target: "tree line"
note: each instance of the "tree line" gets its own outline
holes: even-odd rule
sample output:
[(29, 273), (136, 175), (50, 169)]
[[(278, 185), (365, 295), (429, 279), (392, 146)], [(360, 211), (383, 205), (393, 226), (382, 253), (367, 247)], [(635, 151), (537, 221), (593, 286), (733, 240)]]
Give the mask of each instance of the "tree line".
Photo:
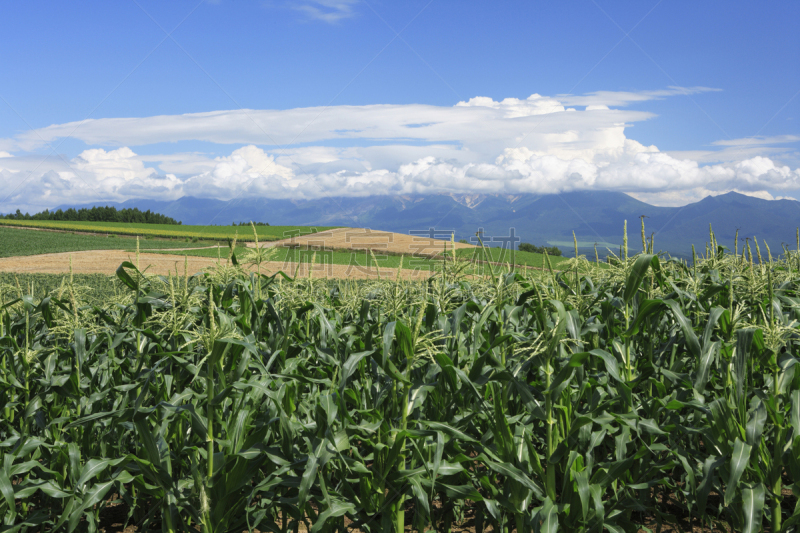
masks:
[(554, 256), (562, 256), (562, 251), (558, 247), (554, 246), (549, 247), (543, 246), (539, 246), (529, 243), (520, 243), (518, 247), (520, 251), (536, 253), (544, 254), (545, 252), (549, 255)]
[(0, 218), (15, 220), (75, 221), (136, 223), (180, 225), (181, 222), (167, 216), (148, 210), (142, 211), (137, 208), (124, 208), (119, 210), (112, 206), (100, 207), (96, 206), (91, 208), (70, 208), (66, 210), (59, 209), (55, 211), (45, 210), (35, 214), (23, 213), (18, 209), (12, 214), (0, 215)]

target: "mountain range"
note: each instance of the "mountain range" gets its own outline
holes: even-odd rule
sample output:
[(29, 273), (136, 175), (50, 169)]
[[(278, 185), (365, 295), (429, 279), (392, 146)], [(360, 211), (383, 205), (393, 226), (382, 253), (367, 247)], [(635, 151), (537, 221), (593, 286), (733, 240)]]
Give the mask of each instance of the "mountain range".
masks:
[(456, 238), (477, 242), (475, 235), (482, 228), (486, 245), (501, 245), (512, 232), (523, 242), (560, 246), (566, 255), (572, 255), (574, 230), (581, 253), (593, 256), (593, 247), (597, 242), (599, 254), (604, 257), (607, 248), (617, 253), (622, 242), (624, 220), (628, 223), (629, 249), (633, 252), (641, 249), (641, 216), (645, 216), (645, 232), (648, 239), (654, 234), (655, 248), (679, 257), (690, 257), (692, 243), (702, 252), (709, 239), (709, 223), (713, 227), (718, 243), (733, 249), (737, 227), (741, 242), (738, 247), (741, 252), (744, 239), (757, 237), (765, 254), (764, 242), (768, 243), (774, 255), (779, 255), (783, 243), (796, 249), (796, 229), (800, 224), (800, 202), (792, 200), (765, 200), (733, 192), (704, 199), (681, 207), (660, 207), (647, 204), (623, 193), (606, 191), (576, 191), (550, 195), (453, 195), (446, 194), (356, 197), (333, 197), (310, 200), (247, 198), (226, 201), (185, 196), (175, 201), (135, 200), (57, 206), (62, 209), (108, 205), (149, 209), (193, 225), (228, 225), (234, 222), (260, 221), (275, 225), (341, 226), (362, 227), (404, 233), (434, 231), (437, 237), (448, 238), (453, 231)]

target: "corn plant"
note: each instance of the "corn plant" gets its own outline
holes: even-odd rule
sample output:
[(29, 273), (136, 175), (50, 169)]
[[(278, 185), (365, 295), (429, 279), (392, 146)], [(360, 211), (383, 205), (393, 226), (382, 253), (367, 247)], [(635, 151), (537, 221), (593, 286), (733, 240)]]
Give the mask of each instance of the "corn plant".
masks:
[(126, 523), (142, 530), (222, 532), (450, 531), (465, 523), (479, 532), (633, 531), (691, 524), (740, 531), (798, 531), (800, 524), (800, 375), (797, 371), (800, 311), (797, 253), (730, 255), (709, 231), (710, 244), (690, 264), (654, 252), (642, 229), (642, 254), (628, 257), (627, 243), (605, 266), (576, 255), (562, 270), (522, 271), (490, 264), (479, 273), (456, 261), (443, 261), (439, 272), (425, 282), (388, 279), (353, 281), (262, 274), (258, 266), (265, 256), (261, 248), (245, 259), (257, 272), (245, 271), (231, 249), (227, 261), (197, 275), (152, 276), (125, 262), (117, 271), (118, 295), (98, 303), (88, 289), (67, 278), (45, 294), (19, 283), (3, 285), (0, 306), (0, 531), (99, 531), (112, 509), (123, 509)]

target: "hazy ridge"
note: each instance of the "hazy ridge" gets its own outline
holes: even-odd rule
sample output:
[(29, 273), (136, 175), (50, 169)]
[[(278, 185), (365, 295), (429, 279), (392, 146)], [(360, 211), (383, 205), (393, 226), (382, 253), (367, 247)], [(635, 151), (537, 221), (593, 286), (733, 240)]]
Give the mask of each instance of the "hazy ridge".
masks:
[(103, 202), (64, 206), (58, 208), (109, 205), (155, 211), (189, 224), (221, 224), (253, 220), (278, 225), (337, 225), (369, 228), (405, 233), (435, 229), (439, 236), (455, 231), (457, 239), (472, 239), (479, 228), (483, 228), (489, 245), (499, 245), (512, 227), (521, 241), (537, 244), (558, 244), (569, 255), (574, 231), (584, 254), (596, 243), (621, 245), (623, 222), (628, 221), (629, 248), (633, 250), (641, 248), (641, 229), (639, 217), (645, 214), (646, 236), (655, 232), (655, 248), (680, 256), (690, 255), (692, 243), (702, 251), (709, 236), (709, 223), (713, 226), (718, 242), (732, 249), (737, 228), (741, 239), (757, 237), (765, 254), (764, 241), (768, 242), (773, 254), (780, 254), (782, 242), (796, 249), (795, 231), (800, 224), (800, 202), (791, 200), (764, 200), (732, 192), (680, 207), (661, 207), (649, 205), (623, 193), (604, 191), (580, 191), (551, 195), (443, 195), (347, 197), (306, 200), (247, 198), (225, 201), (186, 196), (175, 201), (131, 200), (119, 203)]

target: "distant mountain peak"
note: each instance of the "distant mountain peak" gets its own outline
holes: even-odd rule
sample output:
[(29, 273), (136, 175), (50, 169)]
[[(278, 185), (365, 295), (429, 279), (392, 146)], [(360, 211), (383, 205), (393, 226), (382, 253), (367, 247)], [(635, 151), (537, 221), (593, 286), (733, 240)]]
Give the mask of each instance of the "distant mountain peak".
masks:
[(461, 205), (473, 209), (480, 205), (486, 198), (486, 194), (459, 194), (451, 193), (447, 195), (455, 201)]
[[(175, 201), (129, 200), (115, 207), (134, 207), (164, 214), (188, 224), (227, 224), (252, 220), (278, 225), (369, 227), (373, 229), (405, 233), (431, 228), (448, 232), (454, 229), (457, 239), (472, 237), (479, 228), (501, 241), (512, 229), (522, 242), (562, 246), (572, 251), (574, 230), (581, 248), (587, 243), (619, 241), (626, 219), (630, 235), (638, 234), (638, 216), (646, 214), (646, 234), (655, 233), (656, 248), (684, 257), (691, 257), (691, 244), (702, 250), (708, 240), (710, 222), (719, 242), (733, 243), (737, 227), (742, 235), (757, 235), (760, 242), (766, 239), (772, 247), (779, 250), (782, 242), (795, 242), (796, 228), (800, 223), (800, 201), (770, 201), (733, 192), (706, 198), (698, 202), (679, 207), (656, 207), (617, 191), (573, 191), (550, 195), (528, 194), (420, 194), (325, 198), (313, 200), (246, 198), (233, 202), (187, 197)], [(85, 204), (71, 207), (90, 207), (95, 204)]]

